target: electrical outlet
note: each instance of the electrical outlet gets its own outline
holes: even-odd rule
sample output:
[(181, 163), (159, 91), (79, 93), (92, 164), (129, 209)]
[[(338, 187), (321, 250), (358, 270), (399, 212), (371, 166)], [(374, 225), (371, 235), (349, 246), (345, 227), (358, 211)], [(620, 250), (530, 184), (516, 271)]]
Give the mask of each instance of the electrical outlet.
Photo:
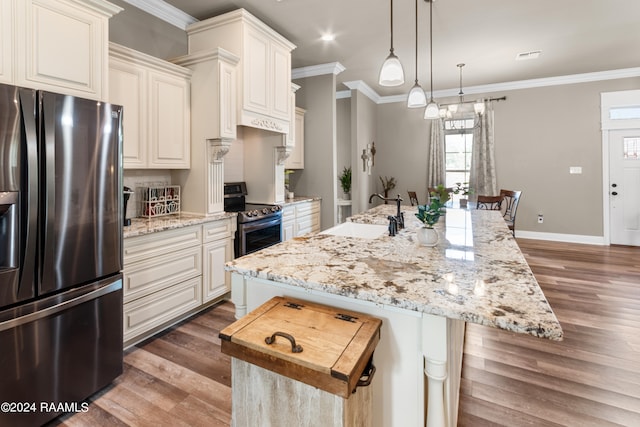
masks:
[(544, 219), (542, 214), (539, 214), (537, 220), (538, 223), (541, 224), (544, 222)]

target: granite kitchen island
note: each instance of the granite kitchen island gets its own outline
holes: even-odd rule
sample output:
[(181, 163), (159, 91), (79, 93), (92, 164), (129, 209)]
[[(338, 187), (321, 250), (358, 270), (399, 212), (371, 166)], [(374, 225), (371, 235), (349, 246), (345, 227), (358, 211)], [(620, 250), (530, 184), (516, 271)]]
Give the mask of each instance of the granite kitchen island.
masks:
[[(498, 211), (450, 209), (437, 225), (440, 240), (436, 247), (418, 246), (415, 232), (422, 225), (415, 217), (416, 207), (402, 206), (406, 225), (395, 237), (385, 233), (374, 238), (353, 237), (321, 233), (293, 239), (228, 263), (226, 268), (232, 272), (232, 296), (238, 319), (275, 295), (289, 296), (370, 314), (383, 320), (380, 342), (373, 357), (378, 371), (372, 383), (374, 397), (374, 426), (456, 426), (465, 322), (471, 322), (551, 340), (562, 340), (562, 329), (523, 256)], [(387, 215), (396, 214), (394, 205), (382, 205), (348, 219), (354, 223), (387, 225)]]

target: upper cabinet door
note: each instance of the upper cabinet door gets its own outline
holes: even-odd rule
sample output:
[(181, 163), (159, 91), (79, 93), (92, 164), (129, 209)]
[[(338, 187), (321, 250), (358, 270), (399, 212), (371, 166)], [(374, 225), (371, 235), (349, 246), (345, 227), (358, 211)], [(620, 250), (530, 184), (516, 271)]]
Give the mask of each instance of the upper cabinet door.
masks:
[(218, 65), (219, 81), (219, 86), (218, 90), (219, 98), (219, 105), (218, 109), (220, 117), (220, 128), (219, 133), (221, 138), (237, 139), (237, 97), (236, 93), (237, 81), (235, 64), (231, 64), (227, 62), (220, 61)]
[(27, 0), (17, 1), (15, 34), (16, 32), (16, 83), (21, 86), (52, 91), (101, 100), (107, 96), (108, 40), (108, 18), (121, 9), (105, 1)]
[(189, 168), (190, 162), (190, 115), (189, 111), (190, 99), (190, 85), (188, 80), (182, 78), (160, 73), (150, 73), (150, 131), (151, 157), (149, 163), (149, 168)]
[(12, 58), (14, 50), (13, 45), (14, 38), (13, 35), (13, 9), (12, 0), (0, 0), (0, 82), (9, 84), (13, 83), (13, 63)]
[(146, 109), (147, 101), (146, 70), (141, 67), (119, 59), (111, 58), (109, 72), (109, 89), (110, 93), (109, 102), (124, 106), (123, 123), (124, 142), (123, 147), (123, 167), (128, 168), (145, 168), (147, 164), (147, 113)]
[(111, 43), (110, 47), (109, 82), (109, 101), (124, 106), (123, 123), (123, 166), (129, 169), (185, 169), (190, 167), (190, 82), (191, 70), (117, 44)]
[(269, 104), (271, 73), (269, 69), (269, 65), (270, 61), (269, 56), (270, 52), (269, 39), (257, 31), (250, 28), (246, 32), (245, 44), (246, 55), (243, 57), (244, 65), (243, 105), (245, 109), (258, 113), (268, 115), (269, 113)]
[(272, 84), (270, 88), (272, 91), (271, 97), (272, 103), (272, 116), (285, 120), (290, 120), (292, 108), (291, 101), (291, 55), (289, 50), (275, 43), (271, 43), (271, 63), (270, 70), (272, 74), (271, 80)]

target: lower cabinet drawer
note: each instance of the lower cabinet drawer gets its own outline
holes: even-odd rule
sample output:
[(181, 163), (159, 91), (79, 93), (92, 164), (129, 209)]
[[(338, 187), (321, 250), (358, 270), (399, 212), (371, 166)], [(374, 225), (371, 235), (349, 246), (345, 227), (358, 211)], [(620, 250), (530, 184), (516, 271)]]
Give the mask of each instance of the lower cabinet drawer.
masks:
[(297, 235), (300, 236), (307, 233), (316, 232), (320, 230), (320, 220), (319, 215), (310, 215), (303, 218), (299, 219), (298, 224), (298, 230)]
[(129, 340), (169, 321), (201, 305), (202, 301), (202, 277), (198, 276), (179, 284), (128, 303), (124, 303), (124, 339), (125, 343)]
[(125, 303), (158, 291), (188, 279), (202, 274), (202, 247), (198, 246), (156, 257), (152, 259), (130, 264), (124, 267), (123, 299)]

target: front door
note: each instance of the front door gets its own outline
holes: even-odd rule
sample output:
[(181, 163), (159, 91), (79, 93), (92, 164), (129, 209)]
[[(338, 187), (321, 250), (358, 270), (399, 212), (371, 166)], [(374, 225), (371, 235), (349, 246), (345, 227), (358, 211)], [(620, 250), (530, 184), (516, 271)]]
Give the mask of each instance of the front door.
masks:
[(610, 239), (612, 244), (631, 245), (640, 246), (640, 129), (632, 129), (628, 130), (612, 130), (609, 134), (609, 148), (610, 170), (609, 183), (610, 213)]

